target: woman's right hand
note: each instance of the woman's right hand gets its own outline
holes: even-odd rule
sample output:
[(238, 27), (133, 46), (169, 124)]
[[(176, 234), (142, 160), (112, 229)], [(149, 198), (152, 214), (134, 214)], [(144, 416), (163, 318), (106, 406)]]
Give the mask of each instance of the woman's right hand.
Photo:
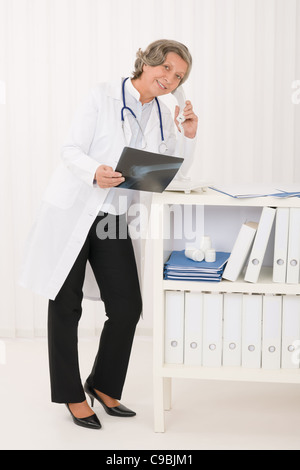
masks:
[(122, 175), (121, 173), (117, 172), (114, 171), (112, 167), (105, 165), (100, 165), (97, 169), (95, 175), (95, 180), (97, 181), (97, 185), (101, 188), (109, 188), (117, 186), (126, 180), (125, 179)]

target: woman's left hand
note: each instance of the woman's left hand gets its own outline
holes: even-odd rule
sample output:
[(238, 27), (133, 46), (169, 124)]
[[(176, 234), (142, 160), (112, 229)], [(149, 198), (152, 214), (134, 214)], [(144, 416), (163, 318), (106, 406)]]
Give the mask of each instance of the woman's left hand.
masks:
[[(184, 132), (185, 137), (192, 138), (196, 136), (198, 124), (198, 118), (194, 113), (192, 104), (190, 101), (186, 101), (186, 105), (183, 112), (185, 119), (185, 120), (182, 125)], [(179, 131), (181, 131), (180, 130), (177, 119), (180, 110), (179, 106), (176, 106), (175, 111), (175, 118), (174, 120), (177, 127)]]

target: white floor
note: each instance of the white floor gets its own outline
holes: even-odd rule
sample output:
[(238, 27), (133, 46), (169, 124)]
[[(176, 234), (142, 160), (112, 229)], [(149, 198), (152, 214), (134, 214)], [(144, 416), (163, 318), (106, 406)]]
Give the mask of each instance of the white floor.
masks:
[[(6, 357), (0, 361), (0, 401), (1, 405), (0, 434), (0, 450), (89, 450), (130, 450), (134, 449), (153, 450), (217, 450), (262, 449), (275, 450), (279, 449), (300, 450), (300, 386), (294, 385), (173, 380), (173, 409), (165, 413), (166, 425), (166, 433), (154, 433), (153, 428), (152, 393), (152, 341), (148, 338), (136, 337), (132, 357), (122, 400), (124, 404), (136, 410), (137, 416), (130, 419), (117, 418), (108, 416), (100, 405), (95, 408), (103, 428), (97, 431), (85, 429), (74, 425), (64, 405), (58, 405), (50, 403), (48, 368), (47, 343), (45, 339), (27, 340), (2, 340), (2, 351), (4, 342)], [(91, 368), (97, 347), (98, 339), (80, 339), (80, 356), (82, 377), (83, 381)]]

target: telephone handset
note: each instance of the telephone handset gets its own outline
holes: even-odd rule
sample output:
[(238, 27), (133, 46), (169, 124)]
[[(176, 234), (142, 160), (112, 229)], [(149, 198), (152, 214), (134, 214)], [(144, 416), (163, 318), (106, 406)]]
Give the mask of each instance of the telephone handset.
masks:
[[(185, 155), (185, 161), (176, 176), (170, 184), (165, 190), (172, 191), (182, 191), (186, 193), (189, 193), (194, 190), (197, 191), (205, 191), (209, 185), (207, 183), (198, 181), (193, 181), (188, 175), (192, 162), (192, 155)], [(178, 105), (180, 109), (178, 117), (176, 118), (179, 124), (179, 127), (181, 131), (180, 142), (180, 155), (183, 156), (184, 138), (184, 134), (182, 125), (185, 120), (183, 113), (183, 111), (186, 105), (186, 99), (183, 87), (179, 86), (177, 89), (172, 92), (173, 96), (176, 98)]]
[(185, 107), (186, 99), (183, 87), (181, 86), (177, 87), (172, 93), (176, 99), (178, 103), (178, 105), (180, 109), (179, 116), (178, 114), (177, 120), (179, 123), (180, 126), (185, 120), (185, 118), (183, 114), (183, 111)]

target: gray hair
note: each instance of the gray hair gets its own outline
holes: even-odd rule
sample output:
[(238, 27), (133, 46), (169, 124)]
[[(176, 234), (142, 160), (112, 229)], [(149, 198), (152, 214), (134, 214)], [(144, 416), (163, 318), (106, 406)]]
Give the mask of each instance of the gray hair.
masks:
[(179, 42), (172, 40), (157, 40), (148, 46), (144, 52), (140, 49), (136, 53), (135, 69), (133, 73), (133, 79), (139, 78), (142, 74), (144, 65), (153, 66), (157, 66), (161, 65), (165, 62), (167, 54), (171, 52), (175, 53), (179, 56), (186, 62), (188, 66), (187, 71), (180, 83), (181, 86), (187, 79), (190, 73), (192, 66), (192, 57), (187, 47), (183, 44)]

